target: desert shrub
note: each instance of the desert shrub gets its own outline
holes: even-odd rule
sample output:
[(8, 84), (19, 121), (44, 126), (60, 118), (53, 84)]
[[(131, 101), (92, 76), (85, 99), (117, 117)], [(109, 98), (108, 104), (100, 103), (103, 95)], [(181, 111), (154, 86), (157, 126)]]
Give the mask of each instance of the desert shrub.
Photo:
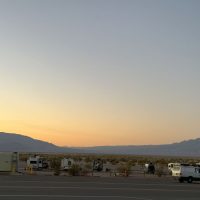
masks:
[(162, 165), (158, 165), (160, 166), (157, 166), (155, 173), (158, 177), (160, 177), (164, 175), (164, 169)]
[(117, 169), (118, 172), (124, 176), (129, 176), (131, 173), (131, 165), (128, 163), (121, 163)]
[(82, 155), (76, 155), (72, 157), (74, 161), (79, 162), (81, 162), (83, 158), (82, 159)]
[(93, 160), (94, 159), (90, 156), (86, 156), (88, 157), (85, 157), (84, 161), (87, 163), (91, 163)]
[(149, 162), (149, 159), (145, 158), (141, 159), (138, 160), (138, 165), (144, 166), (144, 164)]
[(121, 162), (127, 162), (127, 158), (125, 157), (120, 157), (119, 160)]
[(58, 158), (52, 158), (50, 161), (51, 170), (52, 168), (54, 172), (54, 175), (58, 176), (59, 174), (60, 176), (60, 170), (61, 160)]
[(136, 162), (135, 160), (129, 160), (127, 163), (128, 165), (132, 167), (133, 166), (135, 166)]
[(115, 165), (119, 163), (120, 162), (116, 159), (111, 159), (110, 162), (112, 165)]
[(69, 170), (69, 172), (68, 170), (69, 175), (74, 176), (79, 176), (81, 171), (81, 169), (79, 165), (77, 164), (73, 164)]
[(168, 163), (169, 162), (165, 159), (159, 159), (155, 162), (158, 164), (167, 165)]
[(21, 161), (25, 161), (26, 162), (29, 156), (28, 154), (19, 154), (19, 160)]
[(88, 174), (88, 173), (92, 172), (92, 164), (90, 163), (86, 163), (81, 170), (81, 174), (84, 176), (87, 176)]

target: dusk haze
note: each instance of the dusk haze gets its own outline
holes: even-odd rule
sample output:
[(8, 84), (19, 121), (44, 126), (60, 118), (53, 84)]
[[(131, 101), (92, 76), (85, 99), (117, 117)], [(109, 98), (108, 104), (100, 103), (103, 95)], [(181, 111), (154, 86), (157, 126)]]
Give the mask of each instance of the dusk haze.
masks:
[(21, 134), (36, 139), (48, 142), (58, 146), (79, 147), (99, 146), (169, 144), (186, 140), (200, 138), (200, 94), (199, 90), (200, 82), (200, 1), (196, 0), (28, 0), (0, 0), (0, 132)]

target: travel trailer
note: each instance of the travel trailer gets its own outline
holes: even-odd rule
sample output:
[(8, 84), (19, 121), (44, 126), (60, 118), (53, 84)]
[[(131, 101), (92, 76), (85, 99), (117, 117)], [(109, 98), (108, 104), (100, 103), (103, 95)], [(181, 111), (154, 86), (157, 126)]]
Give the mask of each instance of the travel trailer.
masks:
[(61, 161), (61, 169), (64, 170), (68, 170), (73, 166), (71, 165), (75, 164), (75, 161), (73, 159), (69, 158), (63, 158)]
[(0, 172), (17, 172), (18, 170), (18, 163), (19, 157), (17, 152), (1, 152), (0, 155)]
[(103, 160), (99, 159), (95, 160), (93, 162), (93, 170), (98, 171), (102, 171), (103, 169)]
[(40, 169), (44, 169), (48, 168), (48, 164), (44, 159), (39, 156), (34, 156), (32, 157), (31, 155), (27, 161), (27, 167), (32, 167), (30, 168), (38, 170)]
[(168, 166), (169, 171), (173, 171), (171, 170), (175, 167), (182, 166), (195, 166), (193, 167), (198, 166), (198, 163), (194, 164), (182, 163), (169, 163)]
[(168, 170), (170, 171), (176, 166), (180, 166), (182, 164), (178, 163), (168, 163)]
[(172, 176), (178, 178), (179, 182), (182, 182), (187, 181), (188, 183), (192, 183), (194, 181), (200, 181), (200, 167), (196, 166), (191, 166), (179, 165), (181, 166), (176, 166), (173, 168), (172, 169)]

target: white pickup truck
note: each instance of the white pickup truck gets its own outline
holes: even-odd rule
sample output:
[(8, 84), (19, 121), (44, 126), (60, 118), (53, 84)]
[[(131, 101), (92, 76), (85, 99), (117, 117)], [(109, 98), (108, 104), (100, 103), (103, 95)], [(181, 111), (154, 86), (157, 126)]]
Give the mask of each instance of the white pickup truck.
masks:
[(187, 166), (179, 165), (181, 166), (176, 166), (172, 168), (172, 175), (173, 177), (177, 177), (180, 183), (181, 182), (187, 181), (188, 183), (192, 183), (194, 181), (200, 181), (200, 167), (198, 166)]

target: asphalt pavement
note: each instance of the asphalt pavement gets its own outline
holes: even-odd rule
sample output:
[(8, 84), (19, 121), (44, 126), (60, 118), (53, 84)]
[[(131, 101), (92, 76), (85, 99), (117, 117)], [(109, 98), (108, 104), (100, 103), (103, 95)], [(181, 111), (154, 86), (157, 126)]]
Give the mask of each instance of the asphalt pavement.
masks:
[(200, 185), (198, 182), (190, 184), (186, 183), (180, 183), (172, 178), (170, 177), (160, 177), (162, 178), (154, 177), (115, 177), (72, 177), (62, 176), (58, 177), (54, 176), (38, 176), (18, 175), (8, 176), (0, 175), (0, 200), (63, 200), (127, 200), (125, 199), (145, 200), (200, 200)]

